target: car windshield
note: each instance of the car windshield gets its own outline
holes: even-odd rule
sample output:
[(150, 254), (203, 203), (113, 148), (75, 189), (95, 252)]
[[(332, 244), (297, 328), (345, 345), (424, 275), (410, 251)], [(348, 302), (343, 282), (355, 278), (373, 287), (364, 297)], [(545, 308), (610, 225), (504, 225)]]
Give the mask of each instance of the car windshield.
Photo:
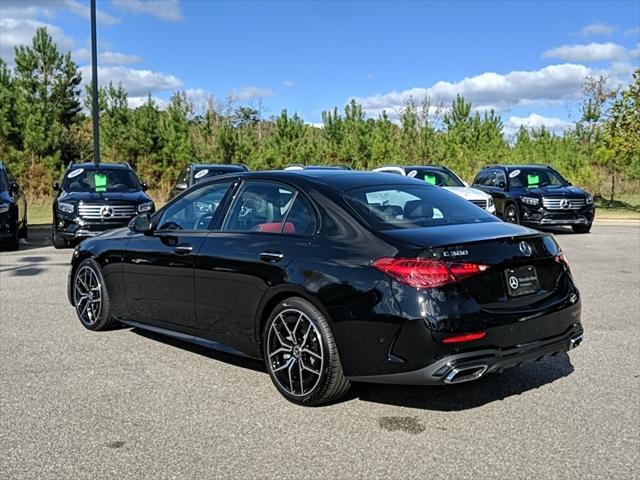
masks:
[(138, 179), (131, 170), (125, 169), (76, 168), (69, 171), (66, 175), (63, 181), (62, 189), (67, 192), (128, 192), (140, 190), (140, 185)]
[(458, 196), (443, 189), (435, 188), (425, 185), (385, 185), (358, 188), (345, 192), (345, 198), (348, 202), (372, 229), (379, 231), (394, 229), (405, 229), (444, 225), (498, 222), (497, 218)]
[(445, 170), (422, 168), (407, 168), (407, 176), (415, 178), (423, 181), (426, 183), (442, 187), (464, 187), (464, 185), (457, 176)]
[(214, 168), (202, 168), (195, 170), (194, 177), (194, 183), (197, 183), (205, 179), (231, 173), (241, 172), (246, 171), (241, 167), (228, 167), (224, 169)]
[(509, 180), (512, 187), (537, 188), (541, 187), (554, 186), (559, 187), (567, 185), (567, 182), (557, 173), (550, 169), (544, 169), (525, 168), (521, 169), (515, 169), (509, 172)]
[(0, 192), (8, 190), (8, 182), (7, 180), (5, 171), (2, 169), (0, 169)]

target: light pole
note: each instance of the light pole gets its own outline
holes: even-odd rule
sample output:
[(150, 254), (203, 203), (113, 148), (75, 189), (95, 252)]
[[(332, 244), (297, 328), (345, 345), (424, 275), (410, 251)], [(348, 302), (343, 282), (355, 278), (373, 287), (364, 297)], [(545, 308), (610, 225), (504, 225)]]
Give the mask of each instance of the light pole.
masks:
[(97, 62), (96, 17), (96, 0), (91, 0), (90, 5), (91, 35), (92, 63), (92, 110), (93, 132), (93, 141), (94, 163), (99, 166), (100, 160), (99, 131), (99, 102)]

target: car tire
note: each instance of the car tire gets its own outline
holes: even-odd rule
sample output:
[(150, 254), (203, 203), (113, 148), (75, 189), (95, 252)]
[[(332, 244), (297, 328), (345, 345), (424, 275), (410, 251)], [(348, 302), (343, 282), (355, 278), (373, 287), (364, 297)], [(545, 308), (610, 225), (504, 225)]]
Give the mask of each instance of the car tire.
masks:
[(67, 240), (63, 238), (57, 233), (55, 229), (52, 232), (52, 243), (55, 249), (59, 249), (68, 248), (69, 244)]
[(504, 214), (504, 220), (509, 223), (518, 224), (520, 223), (519, 211), (517, 206), (515, 204), (511, 203), (505, 207)]
[(299, 405), (312, 406), (320, 405), (337, 399), (344, 395), (350, 387), (350, 382), (344, 375), (333, 334), (326, 318), (311, 302), (299, 297), (293, 297), (283, 301), (276, 306), (265, 325), (263, 332), (263, 354), (266, 367), (273, 382), (280, 393), (288, 400)]
[(113, 328), (116, 322), (111, 315), (109, 295), (99, 265), (93, 259), (89, 258), (81, 262), (76, 269), (74, 273), (72, 288), (72, 298), (76, 313), (82, 325), (89, 330), (98, 331), (107, 330)]
[(572, 228), (573, 232), (579, 234), (585, 234), (590, 232), (592, 225), (590, 222), (589, 224), (583, 225), (573, 225)]

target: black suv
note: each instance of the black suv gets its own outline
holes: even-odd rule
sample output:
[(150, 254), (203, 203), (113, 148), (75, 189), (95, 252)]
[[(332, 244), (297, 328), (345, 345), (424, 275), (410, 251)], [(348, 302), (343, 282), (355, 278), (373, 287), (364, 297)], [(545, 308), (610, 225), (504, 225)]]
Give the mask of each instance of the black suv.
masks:
[(26, 238), (27, 234), (27, 207), (25, 198), (23, 193), (10, 171), (0, 160), (0, 241), (5, 244), (11, 249), (18, 249), (20, 237)]
[(93, 236), (110, 229), (126, 226), (132, 217), (139, 213), (155, 211), (154, 203), (145, 192), (148, 186), (140, 181), (134, 171), (128, 164), (88, 163), (70, 164), (66, 171), (61, 185), (56, 181), (52, 187), (58, 193), (53, 203), (52, 241), (55, 248), (66, 248), (71, 241)]
[(593, 196), (581, 189), (573, 186), (550, 166), (533, 164), (534, 165), (494, 165), (483, 168), (476, 176), (472, 186), (493, 195), (498, 216), (511, 223), (520, 223), (532, 226), (571, 226), (575, 233), (586, 233), (590, 231), (595, 214), (595, 207), (593, 203)]
[(168, 197), (168, 201), (196, 183), (217, 176), (232, 173), (244, 172), (249, 171), (247, 166), (240, 164), (189, 164), (180, 173), (177, 180)]

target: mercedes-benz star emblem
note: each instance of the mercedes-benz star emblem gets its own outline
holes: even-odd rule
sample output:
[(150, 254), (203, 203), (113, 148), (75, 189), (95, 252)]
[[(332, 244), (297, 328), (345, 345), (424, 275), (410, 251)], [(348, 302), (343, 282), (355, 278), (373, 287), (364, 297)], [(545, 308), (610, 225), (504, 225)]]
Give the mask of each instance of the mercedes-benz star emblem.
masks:
[(560, 204), (561, 208), (566, 209), (570, 207), (570, 202), (569, 200), (565, 198), (560, 201)]
[(518, 288), (519, 284), (519, 280), (514, 276), (510, 276), (512, 277), (509, 277), (509, 283), (510, 287), (514, 290)]
[(523, 255), (527, 256), (527, 257), (531, 256), (532, 252), (531, 246), (525, 241), (521, 241), (519, 244), (519, 249)]
[(101, 216), (107, 218), (113, 216), (113, 208), (109, 206), (103, 206), (100, 211)]

